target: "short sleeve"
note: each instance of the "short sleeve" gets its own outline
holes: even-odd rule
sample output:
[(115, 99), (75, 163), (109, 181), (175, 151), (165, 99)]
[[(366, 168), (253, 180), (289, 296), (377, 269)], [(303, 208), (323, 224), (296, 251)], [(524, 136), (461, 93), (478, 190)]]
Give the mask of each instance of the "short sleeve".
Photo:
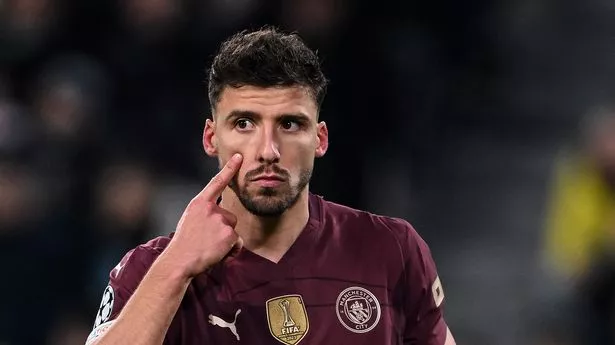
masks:
[(403, 309), (405, 316), (405, 324), (403, 337), (405, 345), (442, 345), (446, 342), (447, 326), (443, 318), (444, 292), (441, 281), (438, 275), (436, 265), (432, 257), (431, 251), (426, 243), (414, 229), (411, 225), (404, 221), (399, 221), (405, 228), (406, 239), (402, 244), (402, 252), (405, 259), (404, 268), (404, 276), (401, 282), (404, 286), (398, 287), (407, 292), (403, 294)]
[(109, 282), (103, 293), (102, 298), (94, 323), (94, 329), (104, 323), (114, 320), (119, 314), (138, 286), (151, 265), (155, 259), (155, 254), (150, 249), (140, 246), (128, 252), (110, 272), (109, 277)]
[[(159, 255), (163, 252), (173, 236), (173, 232), (169, 237), (161, 236), (151, 240), (145, 244), (139, 246), (128, 252), (112, 270), (109, 275), (109, 282), (103, 293), (101, 303), (97, 312), (93, 330), (87, 340), (86, 344), (103, 334), (113, 323), (136, 290), (143, 278)], [(168, 330), (164, 341), (164, 345), (181, 344), (181, 318), (176, 316), (172, 322)]]
[[(94, 327), (85, 344), (89, 344), (106, 332), (118, 316), (141, 282), (141, 281), (151, 266), (163, 249), (160, 245), (168, 240), (163, 238), (158, 238), (136, 248), (128, 252), (110, 272), (108, 284), (103, 292), (102, 299), (95, 318)], [(170, 328), (165, 339), (165, 345), (176, 343), (170, 340), (176, 338), (176, 335), (170, 336), (171, 328)], [(174, 324), (180, 321), (174, 320)]]

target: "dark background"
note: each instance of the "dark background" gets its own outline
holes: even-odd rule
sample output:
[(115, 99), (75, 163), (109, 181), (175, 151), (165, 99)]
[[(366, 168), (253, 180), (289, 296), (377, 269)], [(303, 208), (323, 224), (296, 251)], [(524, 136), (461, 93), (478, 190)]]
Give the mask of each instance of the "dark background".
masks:
[(545, 205), (555, 152), (578, 139), (579, 121), (589, 109), (612, 99), (615, 61), (615, 4), (594, 0), (423, 1), (277, 0), (87, 0), (0, 0), (0, 344), (82, 344), (92, 325), (109, 272), (127, 250), (151, 237), (173, 231), (184, 207), (216, 171), (217, 163), (203, 154), (201, 132), (208, 112), (206, 70), (221, 40), (238, 30), (272, 24), (299, 32), (319, 54), (331, 85), (320, 115), (330, 128), (330, 151), (317, 162), (311, 190), (335, 202), (408, 219), (431, 246), (445, 288), (447, 304), (446, 318), (459, 344), (528, 344), (552, 324), (543, 319), (540, 289), (546, 279), (539, 267)]

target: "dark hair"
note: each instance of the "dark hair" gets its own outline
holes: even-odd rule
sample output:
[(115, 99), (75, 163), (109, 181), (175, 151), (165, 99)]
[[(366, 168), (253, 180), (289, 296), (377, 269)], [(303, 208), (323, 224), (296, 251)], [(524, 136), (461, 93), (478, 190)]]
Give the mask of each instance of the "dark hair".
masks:
[(220, 98), (221, 93), (225, 86), (238, 87), (248, 85), (262, 87), (285, 86), (306, 86), (319, 107), (322, 103), (326, 93), (327, 81), (321, 69), (317, 54), (305, 45), (301, 38), (296, 33), (286, 34), (272, 27), (266, 27), (255, 31), (243, 31), (232, 36), (222, 44), (218, 53), (214, 59), (209, 74), (209, 83), (208, 94), (211, 106), (215, 107)]

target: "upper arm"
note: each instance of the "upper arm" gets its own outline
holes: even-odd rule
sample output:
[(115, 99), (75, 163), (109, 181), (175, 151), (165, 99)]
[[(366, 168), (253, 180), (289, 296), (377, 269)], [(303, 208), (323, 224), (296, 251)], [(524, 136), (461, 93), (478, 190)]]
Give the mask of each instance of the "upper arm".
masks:
[(404, 259), (404, 269), (403, 276), (397, 288), (403, 290), (403, 311), (405, 318), (405, 325), (403, 335), (405, 345), (447, 345), (454, 344), (452, 336), (448, 337), (452, 343), (447, 340), (448, 328), (443, 317), (444, 291), (441, 280), (437, 273), (437, 269), (430, 250), (425, 242), (406, 221), (399, 221), (405, 229), (405, 237), (402, 243), (402, 251)]
[(95, 321), (95, 327), (105, 322), (115, 319), (119, 314), (138, 286), (154, 260), (153, 254), (147, 249), (141, 247), (137, 247), (126, 254), (114, 268), (110, 271), (108, 284), (104, 291), (100, 306)]
[(88, 338), (86, 344), (95, 344), (95, 340), (108, 330), (115, 320), (138, 286), (154, 260), (155, 256), (150, 250), (143, 247), (137, 247), (126, 254), (114, 268), (110, 271), (108, 284), (103, 292), (101, 302), (96, 314), (93, 329)]

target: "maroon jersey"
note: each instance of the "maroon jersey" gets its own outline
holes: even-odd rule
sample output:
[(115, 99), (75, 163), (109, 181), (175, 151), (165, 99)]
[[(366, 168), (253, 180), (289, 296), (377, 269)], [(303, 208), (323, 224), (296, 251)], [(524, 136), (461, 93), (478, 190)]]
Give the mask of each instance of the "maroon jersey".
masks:
[[(164, 344), (204, 345), (209, 344), (334, 344), (372, 345), (399, 344), (444, 345), (447, 327), (442, 316), (443, 291), (428, 247), (407, 221), (375, 215), (329, 202), (310, 194), (310, 219), (297, 240), (277, 264), (245, 249), (193, 279), (167, 333)], [(135, 290), (148, 269), (169, 243), (171, 237), (159, 237), (130, 251), (112, 271), (95, 323), (95, 332), (117, 316)]]

